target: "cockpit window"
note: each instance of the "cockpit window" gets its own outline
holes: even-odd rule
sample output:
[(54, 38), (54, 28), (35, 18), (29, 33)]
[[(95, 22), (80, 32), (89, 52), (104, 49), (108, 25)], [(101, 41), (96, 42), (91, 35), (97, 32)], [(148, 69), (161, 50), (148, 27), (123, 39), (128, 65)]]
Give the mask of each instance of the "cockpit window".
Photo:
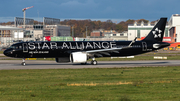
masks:
[(15, 49), (15, 46), (10, 46), (10, 48)]
[(11, 46), (10, 47), (10, 48), (15, 49), (22, 49), (22, 46), (20, 45), (13, 45)]

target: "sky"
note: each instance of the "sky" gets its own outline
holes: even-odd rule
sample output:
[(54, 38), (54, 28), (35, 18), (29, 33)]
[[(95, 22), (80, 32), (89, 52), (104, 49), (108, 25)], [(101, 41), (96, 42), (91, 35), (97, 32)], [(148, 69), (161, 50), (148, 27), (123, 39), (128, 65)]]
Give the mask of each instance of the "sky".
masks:
[(180, 8), (179, 10), (180, 0), (0, 0), (0, 22), (3, 22), (14, 21), (14, 17), (23, 17), (23, 14), (22, 9), (27, 7), (34, 6), (33, 8), (26, 10), (26, 17), (29, 18), (34, 19), (38, 21), (42, 21), (44, 17), (57, 18), (61, 20), (62, 22), (64, 19), (83, 20), (87, 19), (96, 20), (100, 20), (102, 21), (111, 20), (114, 22), (127, 21), (125, 20), (132, 19), (136, 20), (139, 19), (144, 19), (152, 21), (158, 20), (161, 17), (168, 17), (168, 20), (172, 15), (173, 14), (180, 14)]

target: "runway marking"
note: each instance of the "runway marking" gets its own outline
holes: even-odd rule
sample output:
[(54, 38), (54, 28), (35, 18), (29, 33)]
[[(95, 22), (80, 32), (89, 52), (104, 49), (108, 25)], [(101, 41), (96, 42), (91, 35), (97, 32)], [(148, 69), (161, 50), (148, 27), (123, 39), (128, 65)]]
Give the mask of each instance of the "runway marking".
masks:
[(129, 84), (133, 84), (133, 82), (124, 82), (110, 83), (95, 83), (91, 82), (93, 83), (77, 83), (67, 84), (67, 86), (93, 86), (106, 85), (122, 85)]
[(90, 83), (70, 83), (72, 84), (67, 83), (67, 86), (98, 86), (109, 85), (107, 86), (116, 85), (127, 85), (132, 84), (134, 86), (139, 86), (143, 87), (141, 86), (146, 87), (142, 84), (149, 84), (147, 83), (154, 84), (166, 84), (175, 82), (180, 83), (180, 80), (164, 80), (162, 81), (157, 81), (143, 82), (142, 81), (138, 82), (124, 82), (110, 83), (92, 83), (94, 82)]
[(11, 66), (16, 64), (0, 64), (0, 66), (3, 65), (1, 66), (6, 66), (11, 65)]

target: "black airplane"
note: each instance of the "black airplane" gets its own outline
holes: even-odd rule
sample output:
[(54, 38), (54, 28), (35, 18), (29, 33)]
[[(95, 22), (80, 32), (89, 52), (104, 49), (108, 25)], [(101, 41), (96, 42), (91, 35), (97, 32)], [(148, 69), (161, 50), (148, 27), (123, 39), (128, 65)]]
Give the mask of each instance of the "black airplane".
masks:
[(20, 58), (24, 59), (23, 60), (22, 65), (26, 65), (25, 62), (25, 58), (55, 58), (55, 59), (57, 63), (68, 62), (86, 64), (88, 59), (92, 59), (91, 64), (93, 65), (97, 65), (97, 60), (96, 62), (95, 58), (104, 57), (112, 57), (129, 56), (136, 55), (149, 52), (163, 48), (168, 46), (171, 44), (164, 42), (162, 42), (164, 34), (165, 26), (166, 26), (167, 18), (161, 18), (158, 22), (150, 32), (144, 39), (140, 41), (136, 41), (136, 37), (133, 41), (61, 41), (52, 41), (48, 42), (44, 41), (24, 42), (22, 42), (14, 44), (4, 51), (4, 55), (11, 57)]

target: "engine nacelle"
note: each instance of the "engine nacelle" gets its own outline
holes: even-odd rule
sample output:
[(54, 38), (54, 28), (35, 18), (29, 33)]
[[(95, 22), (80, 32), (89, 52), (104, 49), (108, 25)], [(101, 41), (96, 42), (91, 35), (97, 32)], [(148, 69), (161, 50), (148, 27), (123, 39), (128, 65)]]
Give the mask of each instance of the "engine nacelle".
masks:
[(87, 62), (87, 53), (85, 52), (73, 52), (75, 53), (71, 53), (70, 57), (70, 61), (73, 63), (83, 63)]
[(63, 57), (59, 58), (55, 58), (55, 59), (57, 63), (61, 63), (70, 62), (70, 58), (68, 57)]

